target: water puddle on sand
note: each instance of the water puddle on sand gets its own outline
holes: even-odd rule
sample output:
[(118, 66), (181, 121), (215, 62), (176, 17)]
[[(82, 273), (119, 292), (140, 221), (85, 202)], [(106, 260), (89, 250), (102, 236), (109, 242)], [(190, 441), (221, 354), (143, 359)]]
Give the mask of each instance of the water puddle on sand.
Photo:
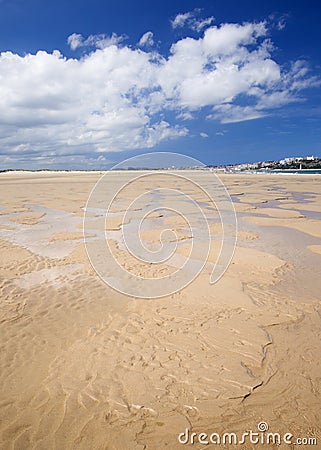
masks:
[(50, 240), (55, 234), (62, 233), (78, 232), (81, 231), (78, 227), (82, 222), (82, 218), (71, 213), (46, 207), (41, 205), (26, 205), (30, 212), (42, 213), (45, 215), (36, 220), (39, 222), (31, 225), (16, 222), (11, 219), (16, 219), (26, 214), (19, 212), (0, 215), (0, 225), (9, 229), (0, 228), (0, 238), (11, 243), (24, 248), (39, 256), (57, 259), (66, 257), (82, 239), (64, 240)]
[[(78, 227), (82, 222), (82, 218), (75, 216), (71, 213), (60, 210), (53, 209), (40, 205), (25, 205), (28, 211), (4, 214), (4, 208), (1, 208), (2, 212), (0, 216), (0, 225), (4, 226), (0, 230), (0, 238), (15, 245), (26, 249), (39, 256), (54, 259), (60, 259), (69, 255), (78, 243), (82, 241), (83, 237), (76, 239), (68, 239), (68, 235), (63, 239), (50, 240), (58, 233), (73, 233), (81, 231)], [(77, 276), (76, 272), (82, 269), (83, 264), (68, 264), (64, 265), (34, 271), (22, 275), (12, 280), (15, 285), (24, 289), (28, 289), (40, 284), (47, 283), (57, 287), (69, 282)], [(36, 223), (32, 224), (23, 223), (19, 222), (19, 219), (33, 213), (39, 213), (44, 215), (36, 219)]]
[[(28, 211), (5, 214), (0, 215), (0, 238), (13, 244), (26, 249), (39, 256), (55, 259), (61, 259), (69, 255), (78, 243), (83, 241), (83, 238), (77, 239), (68, 239), (68, 234), (64, 240), (51, 240), (56, 234), (81, 232), (83, 218), (61, 210), (54, 209), (41, 205), (26, 205)], [(70, 264), (62, 266), (57, 266), (27, 273), (13, 280), (14, 284), (25, 289), (47, 282), (53, 285), (60, 285), (76, 277), (75, 272), (81, 268), (83, 264)], [(137, 223), (141, 221), (142, 211), (136, 211), (132, 219), (126, 224), (122, 225), (120, 230), (105, 231), (104, 229), (95, 228), (95, 222), (105, 218), (106, 211), (98, 207), (89, 211), (89, 220), (92, 224), (91, 235), (88, 239), (92, 241), (101, 241), (104, 246), (107, 238), (117, 242), (119, 248), (126, 251), (126, 247), (123, 240), (124, 226), (127, 236), (131, 234), (131, 230), (136, 229)], [(163, 217), (151, 217), (144, 220), (144, 231), (164, 230), (164, 218), (171, 215), (165, 212)], [(39, 213), (44, 215), (37, 219), (37, 223), (32, 224), (20, 223), (16, 220), (23, 217), (29, 213)], [(179, 267), (185, 263), (187, 259), (182, 255), (175, 255), (171, 261), (172, 267)], [(124, 211), (109, 212), (110, 217), (123, 217)], [(149, 242), (150, 246), (156, 250), (159, 243)], [(2, 214), (6, 208), (1, 208)], [(133, 240), (137, 237), (133, 235)]]
[(76, 272), (82, 268), (82, 264), (68, 264), (70, 265), (58, 266), (54, 267), (31, 272), (27, 274), (22, 275), (18, 278), (14, 279), (14, 283), (19, 287), (24, 289), (28, 289), (43, 283), (49, 283), (58, 286), (68, 283), (77, 276)]
[[(254, 232), (259, 237), (254, 241), (239, 242), (239, 245), (253, 248), (273, 255), (291, 264), (294, 268), (282, 274), (282, 280), (279, 287), (283, 291), (302, 298), (318, 299), (320, 296), (320, 279), (321, 255), (312, 252), (308, 247), (314, 245), (321, 245), (321, 239), (304, 232), (290, 227), (269, 225), (257, 225), (250, 221), (239, 220), (239, 230)], [(247, 213), (238, 213), (239, 218), (248, 216), (251, 214)], [(262, 215), (257, 215), (252, 213), (251, 217), (262, 217)]]
[[(86, 231), (93, 236), (89, 238), (87, 242), (101, 241), (103, 246), (106, 239), (115, 241), (120, 251), (128, 252), (128, 247), (135, 248), (136, 241), (140, 239), (143, 246), (150, 252), (156, 252), (161, 250), (162, 246), (170, 245), (174, 238), (173, 233), (161, 233), (168, 230), (173, 232), (177, 232), (181, 235), (177, 241), (177, 251), (172, 254), (166, 261), (166, 265), (172, 268), (180, 269), (189, 261), (189, 268), (199, 267), (200, 259), (194, 259), (181, 253), (180, 248), (191, 242), (191, 233), (188, 227), (188, 222), (183, 226), (179, 224), (180, 215), (184, 213), (194, 224), (203, 220), (200, 213), (197, 214), (190, 211), (192, 203), (196, 203), (203, 212), (209, 225), (214, 224), (220, 224), (220, 218), (216, 208), (208, 202), (200, 201), (193, 202), (189, 199), (177, 202), (177, 211), (174, 209), (166, 209), (167, 202), (167, 198), (171, 197), (175, 199), (175, 193), (163, 195), (162, 190), (154, 189), (151, 195), (151, 203), (153, 206), (153, 213), (149, 216), (145, 216), (144, 208), (148, 209), (149, 204), (141, 205), (141, 208), (130, 210), (126, 218), (126, 206), (122, 206), (124, 210), (108, 213), (109, 217), (122, 217), (123, 221), (118, 230), (104, 230), (105, 224), (106, 211), (102, 208), (86, 208), (86, 221), (88, 216), (92, 225), (86, 225)], [(209, 240), (221, 240), (221, 234), (210, 233), (210, 234), (199, 233), (197, 243), (198, 247), (204, 246), (209, 247)], [(215, 264), (207, 262), (204, 267), (211, 272)], [(167, 223), (167, 219), (175, 219), (176, 215), (178, 219), (178, 223), (173, 222)], [(148, 234), (149, 238), (144, 238), (144, 233)], [(156, 218), (154, 213), (159, 214)], [(126, 236), (126, 243), (123, 237)], [(138, 253), (134, 253), (138, 258)], [(138, 233), (142, 233), (141, 237)]]

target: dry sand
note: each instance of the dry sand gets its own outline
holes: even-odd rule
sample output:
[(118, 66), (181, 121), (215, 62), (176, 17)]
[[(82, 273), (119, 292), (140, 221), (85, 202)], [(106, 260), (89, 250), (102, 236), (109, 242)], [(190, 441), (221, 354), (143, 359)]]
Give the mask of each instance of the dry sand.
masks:
[[(71, 450), (158, 450), (183, 448), (176, 437), (187, 428), (194, 433), (212, 433), (256, 431), (259, 421), (267, 422), (271, 432), (291, 433), (296, 437), (316, 437), (319, 445), (304, 448), (321, 448), (321, 382), (320, 348), (321, 326), (321, 176), (302, 176), (225, 175), (221, 177), (235, 202), (239, 225), (237, 246), (233, 260), (224, 276), (214, 285), (209, 284), (207, 266), (195, 281), (182, 291), (161, 299), (147, 300), (128, 297), (113, 290), (101, 281), (89, 263), (80, 231), (83, 211), (89, 194), (99, 177), (99, 173), (22, 173), (1, 173), (0, 230), (1, 345), (0, 376), (0, 447), (4, 449)], [(130, 261), (118, 242), (120, 205), (107, 228), (113, 250), (118, 258), (132, 270), (140, 273), (145, 269)], [(190, 235), (184, 240), (184, 226), (179, 219), (167, 218), (167, 223), (175, 227), (182, 244), (177, 251), (183, 256), (189, 255)], [(148, 267), (150, 277), (171, 271), (164, 263), (158, 268)], [(160, 234), (148, 229), (141, 236), (154, 245)], [(218, 242), (213, 242), (208, 265), (215, 260)], [(254, 445), (248, 442), (237, 448), (272, 448), (262, 444)], [(210, 230), (221, 235), (214, 222)], [(205, 448), (197, 443), (186, 448)], [(218, 448), (236, 448), (226, 443)], [(283, 444), (277, 448), (298, 448)], [(138, 193), (131, 192), (130, 200)]]

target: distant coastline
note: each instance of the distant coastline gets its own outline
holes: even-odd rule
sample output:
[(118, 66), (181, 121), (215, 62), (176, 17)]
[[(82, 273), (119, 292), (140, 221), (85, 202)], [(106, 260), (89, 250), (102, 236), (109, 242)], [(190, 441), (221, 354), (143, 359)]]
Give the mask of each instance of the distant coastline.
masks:
[(274, 170), (268, 171), (268, 173), (277, 173), (277, 174), (281, 173), (290, 174), (321, 174), (321, 169), (276, 169)]
[[(321, 175), (321, 169), (270, 169), (266, 168), (257, 170), (250, 169), (240, 170), (227, 170), (219, 168), (203, 167), (189, 167), (187, 168), (156, 168), (158, 169), (150, 168), (141, 168), (137, 169), (129, 168), (128, 171), (134, 171), (138, 172), (154, 170), (157, 171), (189, 171), (193, 170), (202, 171), (209, 171), (218, 174), (227, 175), (231, 174), (236, 175), (248, 175), (246, 174), (264, 175)], [(28, 169), (6, 169), (4, 170), (0, 170), (0, 174), (12, 174), (10, 175), (21, 174), (29, 175), (36, 174), (64, 174), (68, 173), (85, 174), (85, 173), (102, 174), (111, 171), (110, 169), (102, 170), (90, 169), (86, 170), (82, 169), (72, 169), (68, 170), (54, 169), (36, 169), (32, 170)], [(126, 169), (122, 169), (118, 171), (123, 171)], [(112, 170), (116, 172), (119, 170)]]
[(233, 173), (236, 174), (240, 173), (271, 174), (321, 174), (321, 158), (313, 156), (306, 156), (304, 157), (288, 157), (278, 161), (262, 161), (250, 163), (241, 163), (222, 165), (214, 165), (210, 164), (206, 165), (184, 166), (175, 166), (175, 165), (160, 167), (150, 167), (140, 166), (134, 167), (130, 166), (126, 167), (117, 165), (110, 168), (92, 169), (51, 169), (47, 168), (37, 169), (20, 169), (6, 168), (0, 169), (0, 173), (43, 173), (86, 173), (90, 172), (95, 173), (104, 173), (110, 171), (132, 171), (167, 170), (174, 171), (199, 170), (225, 174)]

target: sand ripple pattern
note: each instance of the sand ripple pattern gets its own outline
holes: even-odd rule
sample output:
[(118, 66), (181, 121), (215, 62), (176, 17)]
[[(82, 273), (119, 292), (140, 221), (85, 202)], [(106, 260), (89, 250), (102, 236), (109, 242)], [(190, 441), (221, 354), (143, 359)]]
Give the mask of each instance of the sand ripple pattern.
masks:
[[(99, 180), (91, 193), (85, 210), (84, 225), (84, 236), (92, 235), (94, 225), (97, 239), (85, 238), (87, 252), (93, 267), (104, 282), (114, 289), (129, 296), (144, 298), (159, 298), (178, 292), (197, 277), (207, 262), (211, 246), (210, 223), (216, 220), (221, 226), (220, 245), (209, 281), (211, 285), (221, 278), (231, 261), (236, 243), (236, 231), (237, 223), (233, 204), (225, 187), (213, 172), (210, 186), (202, 186), (198, 174), (190, 171), (178, 173), (172, 170), (161, 171), (149, 170), (141, 173), (126, 170), (123, 174), (108, 172)], [(166, 153), (154, 153), (148, 155), (149, 166), (172, 167), (170, 160), (175, 158), (175, 167), (187, 167), (204, 166), (200, 162), (186, 156)], [(130, 270), (118, 259), (117, 252), (113, 252), (108, 233), (110, 221), (115, 219), (118, 213), (120, 234), (118, 241), (118, 248), (126, 252), (126, 262), (132, 260), (147, 268), (139, 273)], [(146, 153), (118, 164), (114, 169), (141, 168), (146, 160)], [(188, 238), (189, 242), (188, 250), (183, 256), (178, 250), (179, 245)], [(167, 269), (149, 276), (148, 269), (155, 266)], [(170, 226), (170, 218), (179, 217), (180, 228)], [(152, 235), (152, 239), (143, 239), (145, 234)], [(96, 215), (95, 221), (92, 214)]]

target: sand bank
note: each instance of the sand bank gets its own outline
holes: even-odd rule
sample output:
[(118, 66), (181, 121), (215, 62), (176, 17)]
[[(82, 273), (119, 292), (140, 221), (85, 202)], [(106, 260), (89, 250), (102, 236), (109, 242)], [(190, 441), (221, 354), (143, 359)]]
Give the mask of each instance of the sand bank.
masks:
[[(238, 219), (238, 241), (233, 260), (223, 277), (213, 286), (209, 280), (221, 233), (215, 212), (207, 208), (212, 239), (208, 262), (198, 277), (185, 289), (167, 297), (151, 300), (128, 297), (113, 290), (101, 281), (89, 262), (81, 235), (82, 217), (88, 196), (100, 173), (1, 173), (0, 229), (1, 349), (0, 372), (0, 447), (6, 449), (74, 449), (155, 450), (183, 448), (176, 437), (187, 428), (197, 433), (256, 431), (259, 421), (267, 422), (271, 431), (282, 433), (290, 432), (296, 437), (317, 437), (321, 446), (320, 410), (321, 258), (321, 217), (307, 215), (321, 213), (321, 178), (314, 176), (295, 176), (225, 175), (221, 177), (235, 202)], [(130, 270), (142, 273), (148, 270), (127, 256), (120, 242), (119, 215), (127, 201), (121, 198), (105, 231), (115, 255)], [(178, 253), (182, 259), (188, 257), (191, 240), (180, 217), (168, 216), (163, 221), (176, 231), (179, 238)], [(141, 236), (153, 249), (159, 239), (158, 224), (162, 214), (155, 214)], [(169, 273), (174, 269), (165, 264), (148, 267), (150, 278)], [(98, 236), (98, 212), (92, 211), (90, 240)], [(199, 194), (192, 189), (188, 192), (201, 201)], [(128, 200), (132, 200), (139, 193), (131, 191)], [(254, 445), (247, 443), (242, 448), (251, 449)]]

